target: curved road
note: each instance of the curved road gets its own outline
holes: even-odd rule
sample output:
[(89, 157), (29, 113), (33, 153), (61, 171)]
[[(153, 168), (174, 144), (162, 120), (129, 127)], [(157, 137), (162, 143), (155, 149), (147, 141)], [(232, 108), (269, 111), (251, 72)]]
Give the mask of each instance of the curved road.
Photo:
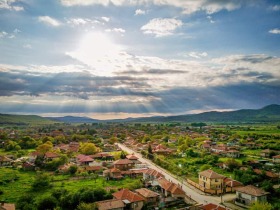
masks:
[[(190, 188), (188, 184), (184, 181), (180, 181), (176, 178), (177, 177), (164, 169), (158, 166), (151, 161), (147, 159), (142, 157), (142, 155), (122, 144), (118, 144), (119, 148), (126, 152), (130, 154), (134, 153), (134, 155), (138, 157), (140, 162), (147, 164), (149, 167), (158, 171), (164, 175), (166, 179), (172, 181), (172, 182), (177, 184), (182, 185), (182, 189), (185, 191), (186, 195), (198, 203), (201, 204), (213, 203), (217, 205), (221, 205), (221, 197), (217, 196), (204, 195), (203, 193), (196, 189), (197, 190)], [(235, 198), (235, 194), (227, 194), (223, 196), (223, 201), (231, 200)]]

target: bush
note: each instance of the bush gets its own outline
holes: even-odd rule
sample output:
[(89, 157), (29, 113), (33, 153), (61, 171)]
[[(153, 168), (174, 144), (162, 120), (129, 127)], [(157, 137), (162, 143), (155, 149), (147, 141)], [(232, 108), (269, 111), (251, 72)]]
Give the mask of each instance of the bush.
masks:
[(56, 197), (55, 199), (53, 196), (48, 196), (46, 197), (45, 197), (38, 201), (37, 205), (37, 209), (40, 210), (52, 210), (56, 207), (57, 203)]
[(46, 188), (50, 186), (50, 179), (48, 175), (46, 174), (40, 173), (39, 175), (38, 173), (32, 185), (32, 187), (34, 191), (36, 190), (40, 190), (44, 188)]

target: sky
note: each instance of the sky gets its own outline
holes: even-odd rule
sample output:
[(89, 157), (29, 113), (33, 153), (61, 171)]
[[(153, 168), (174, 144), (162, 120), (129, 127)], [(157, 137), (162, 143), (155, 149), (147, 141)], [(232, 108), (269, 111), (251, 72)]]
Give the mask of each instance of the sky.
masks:
[(223, 111), (242, 109), (257, 109), (270, 104), (280, 104), (280, 0), (47, 0), (0, 0), (0, 113), (33, 114), (44, 116), (85, 116), (97, 119), (109, 119), (133, 117), (188, 114), (214, 110)]

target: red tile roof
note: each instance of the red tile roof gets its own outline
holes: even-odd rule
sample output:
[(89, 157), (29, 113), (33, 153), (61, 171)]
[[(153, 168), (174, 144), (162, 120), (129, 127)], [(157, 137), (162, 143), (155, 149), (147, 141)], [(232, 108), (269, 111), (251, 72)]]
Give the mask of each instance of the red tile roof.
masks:
[(243, 184), (242, 183), (232, 179), (228, 178), (227, 178), (223, 180), (225, 181), (223, 182), (227, 185), (225, 186), (234, 187), (243, 186)]
[(176, 184), (173, 183), (168, 181), (164, 178), (159, 178), (158, 181), (159, 185), (160, 183), (161, 188), (162, 188), (171, 193), (177, 195), (184, 195), (185, 193), (181, 188), (181, 187)]
[(214, 179), (221, 179), (226, 177), (215, 172), (210, 169), (207, 170), (203, 171), (198, 174), (201, 175), (207, 178)]
[(147, 174), (149, 174), (147, 175), (153, 176), (157, 178), (162, 177), (164, 177), (164, 175), (157, 171), (153, 169), (148, 169), (146, 170), (142, 173)]
[(212, 203), (208, 203), (210, 204), (207, 204), (201, 207), (201, 209), (206, 210), (226, 210), (226, 208), (222, 207)]
[(122, 200), (116, 199), (110, 199), (112, 200), (107, 200), (96, 202), (97, 206), (98, 206), (98, 210), (108, 210), (121, 208), (125, 207), (124, 202), (123, 204)]
[(60, 157), (60, 155), (52, 152), (46, 152), (45, 154), (45, 158), (56, 158)]
[(126, 158), (130, 160), (138, 160), (138, 156), (137, 158), (134, 154), (129, 154), (131, 155), (127, 155)]
[(140, 201), (144, 201), (144, 198), (137, 194), (127, 189), (122, 189), (124, 190), (121, 190), (112, 194), (116, 199), (127, 200), (132, 203), (135, 202)]
[(266, 192), (263, 190), (252, 185), (248, 185), (248, 186), (237, 188), (236, 191), (239, 192), (244, 193), (250, 195), (257, 196), (261, 196), (269, 194), (270, 193)]
[(278, 159), (280, 159), (280, 155), (275, 155), (277, 156), (273, 156), (273, 158)]
[(141, 189), (136, 189), (135, 192), (136, 192), (145, 198), (151, 198), (160, 196), (161, 195), (157, 193), (146, 188), (139, 188)]
[[(264, 171), (264, 172), (267, 177), (274, 178), (278, 178), (278, 175), (272, 172), (268, 171)], [(258, 169), (254, 169), (253, 171), (257, 174), (261, 175), (263, 172), (262, 170)]]
[(94, 161), (91, 157), (87, 156), (84, 157), (80, 159), (79, 158), (79, 162), (93, 162)]
[(130, 160), (126, 159), (120, 159), (116, 161), (115, 160), (114, 165), (121, 165), (134, 164), (134, 162)]

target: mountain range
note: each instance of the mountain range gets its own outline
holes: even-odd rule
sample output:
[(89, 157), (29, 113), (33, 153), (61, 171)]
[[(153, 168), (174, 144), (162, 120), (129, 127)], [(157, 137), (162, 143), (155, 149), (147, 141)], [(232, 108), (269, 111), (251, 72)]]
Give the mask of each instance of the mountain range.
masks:
[(46, 118), (34, 115), (22, 115), (0, 114), (0, 124), (19, 124), (17, 125), (26, 124), (48, 124), (60, 122), (67, 123), (90, 123), (113, 122), (152, 122), (156, 123), (171, 122), (184, 122), (188, 123), (197, 122), (229, 123), (270, 123), (280, 122), (280, 105), (274, 104), (263, 107), (260, 109), (243, 109), (234, 111), (230, 111), (222, 112), (214, 111), (206, 112), (198, 114), (178, 115), (174, 116), (158, 116), (154, 117), (132, 118), (123, 119), (105, 120), (99, 120), (86, 117), (67, 116), (63, 117), (50, 117)]

